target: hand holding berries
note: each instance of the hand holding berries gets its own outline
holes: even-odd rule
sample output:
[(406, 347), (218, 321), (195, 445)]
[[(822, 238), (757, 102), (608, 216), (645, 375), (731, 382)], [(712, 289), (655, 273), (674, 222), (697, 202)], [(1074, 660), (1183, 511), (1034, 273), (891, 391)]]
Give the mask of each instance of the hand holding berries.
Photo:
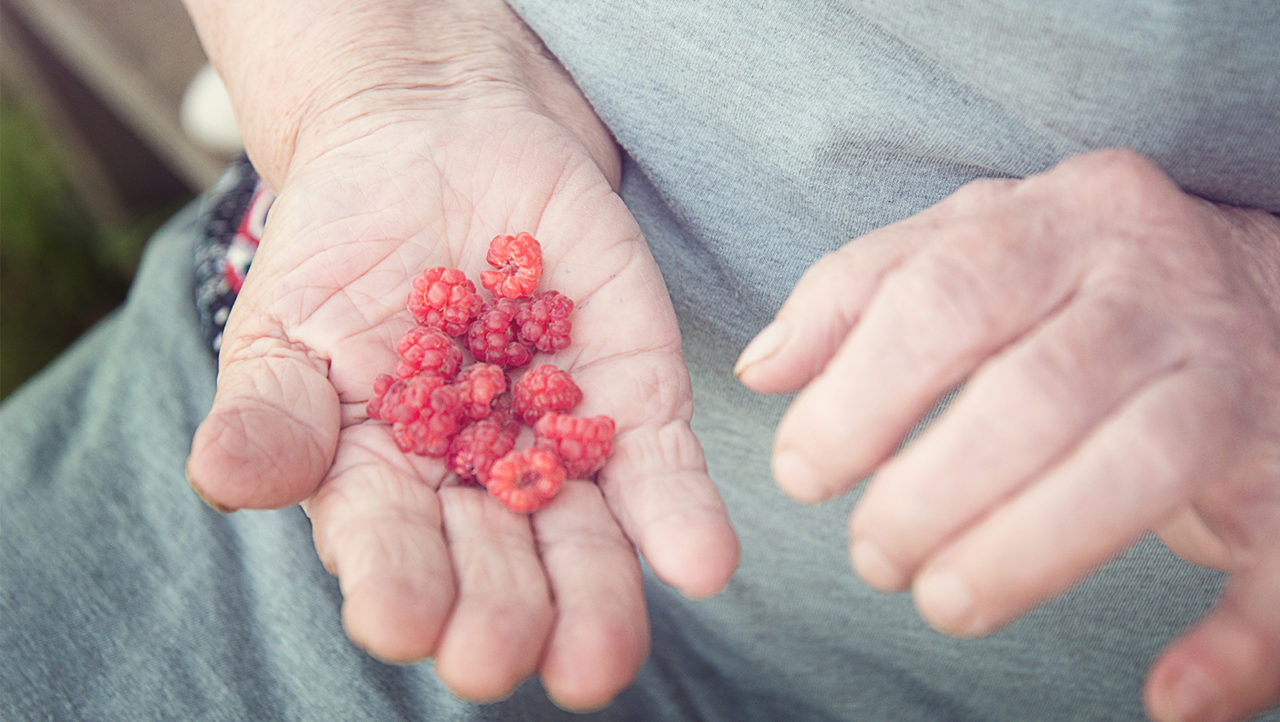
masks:
[[(616, 192), (617, 166), (601, 171), (615, 146), (570, 85), (556, 108), (499, 94), (525, 86), (487, 83), (463, 113), (403, 88), (403, 77), (381, 77), (377, 93), (355, 92), (299, 137), (298, 154), (269, 180), (279, 193), (258, 253), (226, 327), (213, 406), (194, 438), (188, 467), (191, 484), (219, 509), (304, 507), (320, 561), (342, 583), (342, 624), (353, 641), (380, 659), (402, 662), (431, 657), (437, 678), (465, 700), (497, 700), (534, 674), (557, 703), (570, 708), (600, 707), (630, 683), (646, 656), (649, 634), (638, 553), (658, 579), (691, 596), (707, 596), (723, 587), (737, 560), (737, 542), (689, 426), (691, 394), (673, 309), (642, 235)], [(568, 472), (552, 502), (532, 514), (512, 513), (479, 484), (496, 458), (518, 448), (537, 447), (536, 435), (514, 417), (512, 383), (544, 361), (562, 366), (586, 394), (572, 414), (606, 412), (617, 421), (611, 457), (592, 484)], [(503, 347), (505, 366), (473, 359), (467, 332), (492, 292), (449, 268), (489, 269), (484, 260), (494, 219), (548, 241), (540, 283), (555, 285), (509, 301), (532, 303)], [(405, 401), (433, 410), (426, 428), (399, 440), (437, 453), (453, 422), (459, 427), (438, 458), (399, 451), (392, 418), (422, 426)], [(561, 347), (561, 303), (534, 314), (537, 296), (554, 290), (572, 301), (573, 344)], [(396, 351), (420, 315), (463, 350), (460, 362), (434, 334), (417, 332)], [(518, 40), (528, 35), (502, 3), (467, 2), (503, 14)], [(418, 285), (419, 300), (408, 301), (415, 279), (426, 268), (443, 269)], [(376, 62), (347, 78), (368, 78), (382, 67)], [(567, 126), (555, 119), (561, 112), (586, 113)], [(549, 61), (534, 47), (523, 60)], [(565, 82), (559, 68), (544, 81)], [(476, 482), (449, 483), (472, 474)], [(439, 373), (435, 381), (409, 380)]]

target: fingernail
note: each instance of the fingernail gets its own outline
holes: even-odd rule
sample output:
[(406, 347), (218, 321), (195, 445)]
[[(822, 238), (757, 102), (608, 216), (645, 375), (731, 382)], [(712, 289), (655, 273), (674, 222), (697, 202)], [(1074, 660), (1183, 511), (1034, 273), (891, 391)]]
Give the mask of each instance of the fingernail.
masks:
[(190, 472), (189, 463), (184, 469), (186, 479), (190, 487), (201, 500), (211, 508), (223, 514), (230, 514), (236, 510), (219, 504), (208, 497), (193, 480)]
[(855, 540), (852, 544), (851, 558), (855, 571), (868, 585), (881, 591), (890, 592), (900, 591), (906, 587), (907, 578), (888, 558), (877, 546), (869, 542)]
[(744, 372), (753, 366), (777, 353), (789, 338), (791, 334), (791, 329), (789, 324), (781, 320), (774, 320), (756, 335), (754, 339), (746, 346), (740, 355), (733, 369), (735, 376), (741, 377)]
[(782, 451), (774, 454), (772, 466), (776, 483), (788, 496), (803, 503), (816, 503), (824, 500), (829, 496), (817, 481), (818, 475), (804, 454), (794, 451)]
[(1184, 721), (1195, 720), (1199, 721), (1208, 720), (1214, 721), (1224, 719), (1221, 696), (1217, 685), (1198, 667), (1186, 667), (1172, 689), (1170, 711), (1172, 715), (1169, 720)]
[(970, 586), (959, 574), (949, 571), (931, 571), (922, 575), (915, 587), (915, 602), (922, 615), (935, 627), (949, 634), (964, 636), (977, 635), (980, 631), (975, 614), (974, 597)]

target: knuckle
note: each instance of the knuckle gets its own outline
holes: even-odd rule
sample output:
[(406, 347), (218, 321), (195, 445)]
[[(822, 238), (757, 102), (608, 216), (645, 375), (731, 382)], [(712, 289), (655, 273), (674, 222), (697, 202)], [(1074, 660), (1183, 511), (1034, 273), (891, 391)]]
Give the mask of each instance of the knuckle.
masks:
[(1222, 375), (1190, 366), (1165, 378), (1159, 391), (1162, 396), (1157, 402), (1137, 405), (1119, 434), (1117, 452), (1131, 454), (1155, 483), (1164, 488), (1185, 487), (1206, 476), (1214, 477), (1227, 467), (1242, 441), (1238, 433), (1244, 427), (1240, 408), (1231, 400), (1240, 396), (1232, 387), (1239, 385)]
[(975, 343), (988, 338), (1000, 328), (1002, 314), (990, 301), (993, 290), (979, 261), (964, 251), (959, 244), (938, 244), (919, 254), (891, 279), (891, 300), (903, 309), (919, 309), (916, 313), (907, 316), (907, 327), (902, 329), (904, 339), (921, 339), (932, 343), (939, 334), (946, 334), (960, 342)]
[(858, 277), (861, 257), (856, 243), (850, 243), (839, 249), (826, 253), (815, 261), (802, 275), (796, 285), (803, 293), (794, 295), (785, 306), (792, 306), (799, 302), (810, 302), (816, 298), (828, 298), (845, 292), (851, 280)]
[(1088, 165), (1093, 173), (1111, 173), (1141, 176), (1152, 173), (1163, 175), (1156, 164), (1146, 156), (1131, 148), (1119, 147), (1099, 149), (1076, 157), (1084, 164)]
[(1007, 199), (1018, 185), (1018, 181), (1006, 178), (978, 178), (965, 183), (940, 204), (942, 208), (955, 212), (962, 213), (985, 210)]
[(1079, 372), (1089, 355), (1088, 345), (1079, 345), (1066, 340), (1037, 343), (1018, 367), (1018, 385), (1029, 401), (1034, 400), (1037, 406), (1046, 406), (1058, 410), (1057, 422), (1075, 426), (1080, 420), (1065, 418), (1070, 411), (1078, 411), (1082, 404), (1079, 386)]
[(1072, 410), (1081, 415), (1073, 423), (1082, 423), (1101, 406), (1112, 404), (1116, 396), (1154, 376), (1183, 363), (1192, 353), (1186, 333), (1166, 314), (1148, 312), (1148, 308), (1131, 294), (1122, 292), (1091, 295), (1080, 299), (1063, 311), (1046, 331), (1030, 340), (1016, 367), (1020, 384), (1036, 402), (1049, 404), (1065, 413)]
[[(1158, 488), (1177, 488), (1189, 483), (1195, 475), (1194, 470), (1200, 456), (1191, 449), (1201, 445), (1190, 443), (1195, 437), (1193, 429), (1194, 424), (1184, 419), (1171, 419), (1166, 415), (1151, 413), (1137, 414), (1121, 431), (1113, 448), (1114, 456), (1121, 458), (1126, 455), (1132, 458), (1134, 467), (1144, 470), (1144, 477), (1149, 480), (1143, 484), (1135, 483), (1118, 487), (1117, 492), (1131, 486), (1134, 493), (1142, 493), (1148, 483)], [(1130, 508), (1137, 508), (1136, 501), (1124, 505)]]
[(1155, 162), (1141, 153), (1129, 148), (1108, 148), (1082, 154), (1068, 159), (1059, 165), (1055, 171), (1065, 175), (1078, 175), (1099, 180), (1104, 180), (1122, 187), (1145, 187), (1161, 182), (1167, 182), (1167, 177)]
[(1166, 217), (1180, 205), (1172, 200), (1182, 195), (1171, 180), (1154, 161), (1132, 149), (1124, 148), (1109, 148), (1087, 153), (1067, 159), (1048, 173), (1046, 177), (1071, 189), (1082, 206), (1106, 213), (1099, 217), (1138, 218)]

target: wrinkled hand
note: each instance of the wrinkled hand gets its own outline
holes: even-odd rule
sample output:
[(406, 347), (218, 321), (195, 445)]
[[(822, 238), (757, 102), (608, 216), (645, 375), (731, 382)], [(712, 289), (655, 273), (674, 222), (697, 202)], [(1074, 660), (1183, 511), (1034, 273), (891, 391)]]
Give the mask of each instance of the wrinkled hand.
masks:
[[(691, 395), (675, 318), (660, 275), (631, 216), (615, 193), (616, 157), (609, 178), (578, 136), (532, 108), (506, 103), (441, 113), (352, 113), (339, 127), (341, 138), (292, 166), (270, 213), (262, 244), (225, 330), (215, 404), (195, 436), (188, 469), (193, 486), (211, 503), (227, 509), (281, 507), (301, 502), (312, 521), (317, 552), (342, 585), (344, 627), (355, 642), (382, 659), (401, 663), (434, 656), (438, 675), (462, 697), (483, 700), (502, 697), (529, 675), (540, 674), (552, 697), (569, 708), (603, 705), (632, 680), (648, 651), (649, 639), (637, 547), (659, 577), (691, 596), (711, 595), (723, 587), (737, 562), (737, 543), (690, 427)], [(479, 488), (446, 484), (442, 462), (399, 452), (386, 425), (367, 420), (364, 411), (376, 375), (395, 368), (395, 342), (414, 322), (404, 305), (413, 277), (431, 265), (455, 266), (478, 278), (489, 241), (497, 233), (531, 231), (545, 246), (543, 284), (575, 299), (573, 346), (547, 359), (571, 371), (586, 395), (576, 414), (608, 413), (618, 422), (615, 452), (595, 483), (570, 480), (553, 503), (529, 517), (512, 514)], [(412, 90), (380, 92), (380, 107), (413, 108)], [(403, 103), (385, 96), (408, 92)]]
[[(801, 390), (777, 429), (773, 459), (776, 482), (793, 497), (811, 503), (841, 494), (870, 472), (877, 472), (851, 518), (851, 557), (864, 580), (885, 591), (913, 587), (920, 614), (941, 630), (964, 637), (992, 632), (1068, 586), (1152, 529), (1183, 558), (1232, 571), (1233, 578), (1216, 610), (1166, 652), (1148, 677), (1147, 702), (1152, 715), (1167, 719), (1215, 719), (1257, 711), (1280, 697), (1280, 347), (1280, 224), (1274, 216), (1213, 205), (1181, 193), (1154, 165), (1130, 152), (1112, 150), (1074, 158), (1045, 174), (1022, 181), (976, 181), (928, 211), (860, 239), (818, 262), (801, 280), (771, 326), (745, 351), (737, 369), (744, 384), (763, 393)], [(967, 385), (943, 416), (899, 455), (892, 453), (916, 420), (961, 380)]]

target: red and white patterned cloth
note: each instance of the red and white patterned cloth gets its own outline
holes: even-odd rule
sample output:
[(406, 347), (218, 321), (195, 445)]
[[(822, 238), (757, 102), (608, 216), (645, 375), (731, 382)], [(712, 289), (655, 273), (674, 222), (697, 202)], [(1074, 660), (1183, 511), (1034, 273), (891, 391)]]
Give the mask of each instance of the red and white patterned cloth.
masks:
[(247, 158), (241, 157), (232, 163), (206, 195), (205, 206), (201, 216), (202, 232), (196, 247), (196, 302), (203, 332), (215, 353), (220, 349), (222, 333), (227, 317), (245, 278), (260, 241), (267, 214), (275, 196), (258, 175)]

